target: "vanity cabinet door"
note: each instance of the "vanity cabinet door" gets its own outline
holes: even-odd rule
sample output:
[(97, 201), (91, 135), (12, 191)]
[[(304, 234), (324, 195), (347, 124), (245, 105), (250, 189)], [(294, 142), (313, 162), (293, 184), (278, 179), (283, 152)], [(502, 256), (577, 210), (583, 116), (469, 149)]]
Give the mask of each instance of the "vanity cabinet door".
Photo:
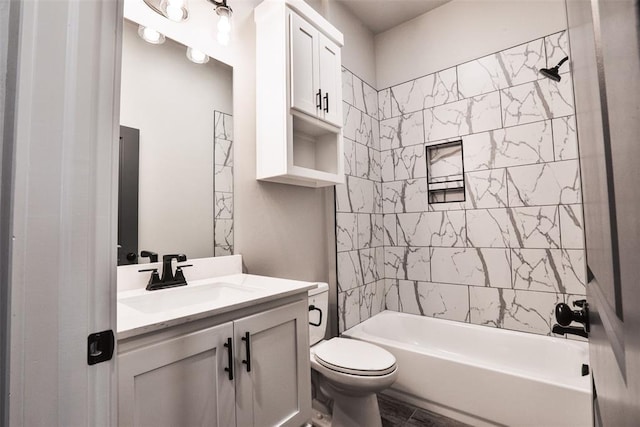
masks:
[(230, 380), (227, 370), (229, 358), (228, 350), (224, 345), (233, 335), (233, 323), (229, 322), (224, 324), (188, 334), (152, 345), (143, 347), (118, 355), (119, 383), (118, 406), (119, 426), (219, 426), (224, 427), (235, 426), (235, 391), (234, 380)]
[(277, 425), (290, 426), (299, 426), (311, 419), (311, 398), (310, 365), (308, 337), (308, 306), (306, 301), (299, 301), (235, 321), (234, 326), (237, 365), (236, 400), (237, 425), (242, 427), (273, 426)]

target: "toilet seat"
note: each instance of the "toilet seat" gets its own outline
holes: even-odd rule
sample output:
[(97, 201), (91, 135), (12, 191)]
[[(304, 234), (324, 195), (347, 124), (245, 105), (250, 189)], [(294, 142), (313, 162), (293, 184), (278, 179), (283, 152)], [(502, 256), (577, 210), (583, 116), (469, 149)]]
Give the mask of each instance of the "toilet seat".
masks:
[(369, 343), (353, 339), (338, 338), (334, 338), (314, 346), (315, 359), (321, 365), (328, 369), (338, 372), (352, 375), (372, 377), (373, 376), (383, 376), (392, 373), (396, 368), (396, 362), (395, 358), (391, 353), (384, 349)]

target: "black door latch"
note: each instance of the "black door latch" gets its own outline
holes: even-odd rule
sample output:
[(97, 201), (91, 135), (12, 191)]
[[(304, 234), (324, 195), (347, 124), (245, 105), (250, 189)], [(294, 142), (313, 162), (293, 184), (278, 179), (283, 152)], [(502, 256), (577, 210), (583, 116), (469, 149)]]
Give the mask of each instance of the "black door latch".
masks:
[(87, 359), (88, 365), (92, 365), (110, 360), (113, 356), (115, 344), (115, 338), (112, 329), (100, 332), (91, 334), (88, 337), (88, 348)]

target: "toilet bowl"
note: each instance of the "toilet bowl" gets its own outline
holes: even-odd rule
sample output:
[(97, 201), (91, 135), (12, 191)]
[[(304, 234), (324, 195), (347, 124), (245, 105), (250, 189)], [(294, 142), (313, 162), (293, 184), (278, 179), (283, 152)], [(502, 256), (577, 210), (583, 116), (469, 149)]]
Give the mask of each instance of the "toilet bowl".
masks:
[(352, 339), (342, 338), (322, 339), (326, 328), (326, 316), (321, 315), (328, 302), (328, 285), (320, 283), (319, 288), (309, 292), (310, 328), (310, 359), (312, 369), (318, 373), (319, 383), (315, 385), (333, 401), (332, 408), (332, 426), (337, 427), (357, 426), (382, 427), (376, 393), (386, 389), (396, 380), (398, 373), (395, 357), (386, 350), (372, 344)]

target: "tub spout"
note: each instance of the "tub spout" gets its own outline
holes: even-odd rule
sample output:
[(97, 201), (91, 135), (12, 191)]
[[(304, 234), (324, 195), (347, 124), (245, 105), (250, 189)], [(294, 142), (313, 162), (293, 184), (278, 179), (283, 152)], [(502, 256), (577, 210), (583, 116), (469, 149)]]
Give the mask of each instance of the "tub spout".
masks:
[(556, 334), (572, 334), (580, 336), (586, 338), (588, 338), (588, 333), (581, 327), (565, 327), (558, 325), (560, 324), (555, 324), (552, 329), (552, 332)]

